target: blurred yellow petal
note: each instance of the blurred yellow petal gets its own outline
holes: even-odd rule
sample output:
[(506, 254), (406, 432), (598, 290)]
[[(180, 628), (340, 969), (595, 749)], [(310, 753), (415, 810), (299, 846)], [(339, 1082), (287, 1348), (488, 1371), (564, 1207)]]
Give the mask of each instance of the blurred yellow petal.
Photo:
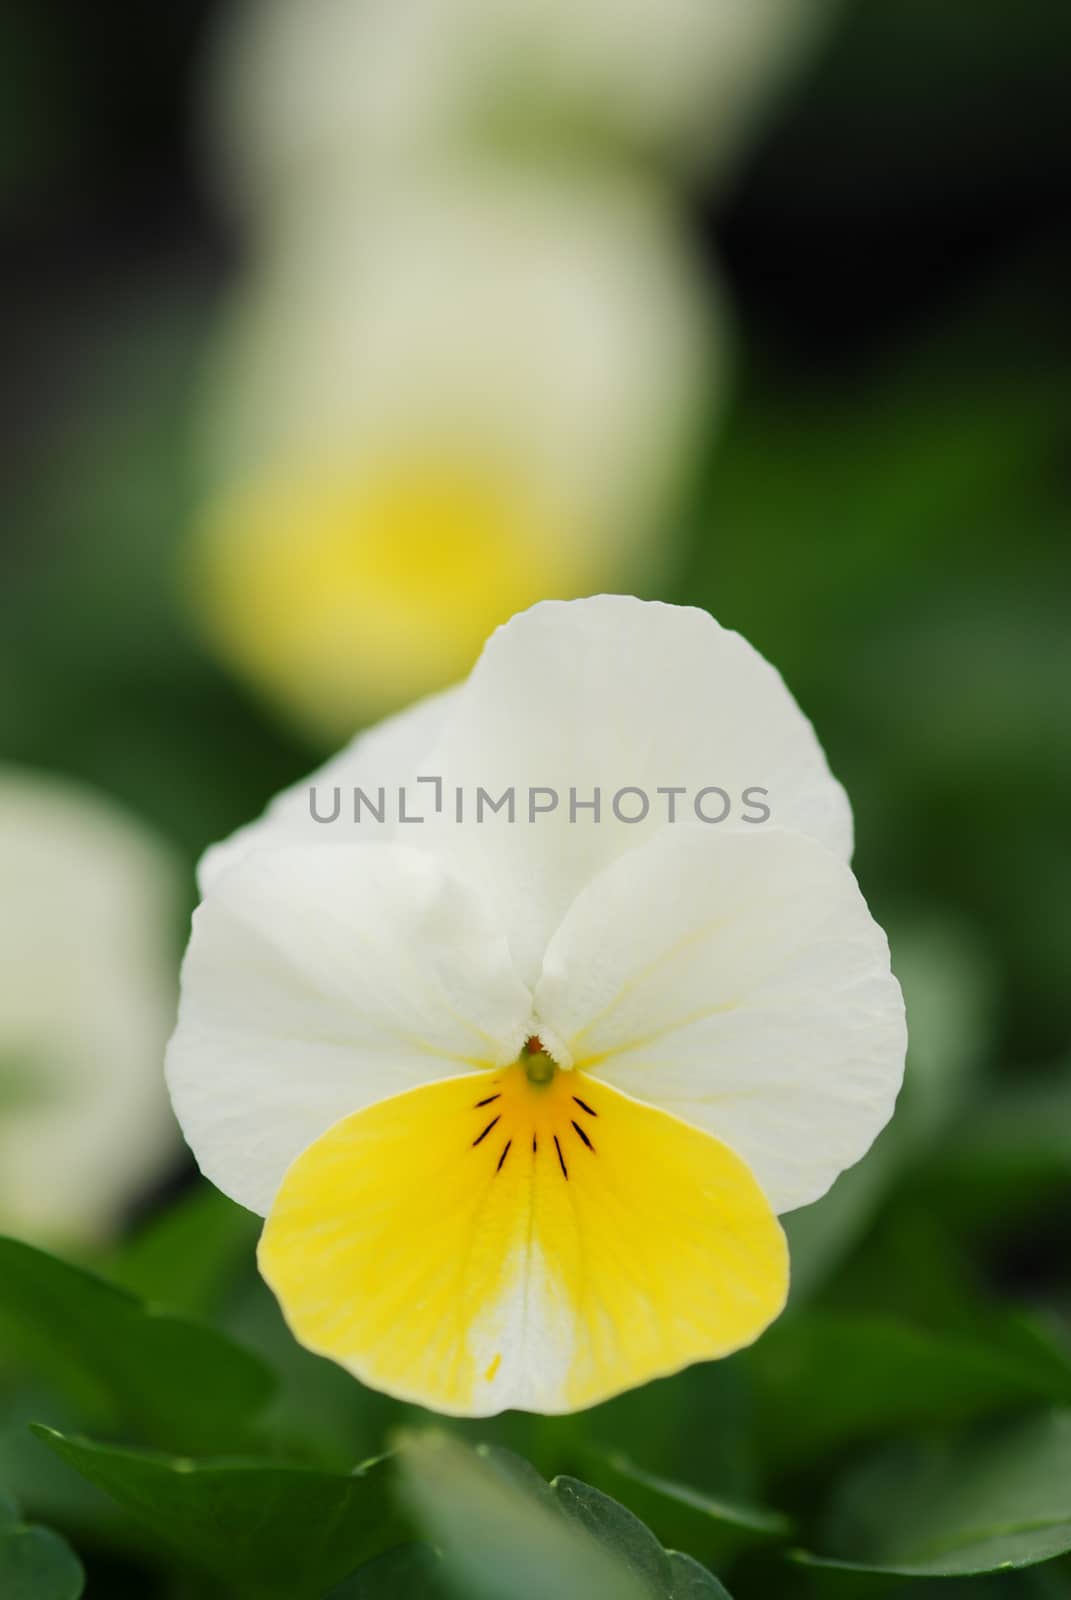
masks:
[(361, 474), (329, 464), (257, 479), (223, 497), (205, 519), (196, 553), (194, 576), (200, 610), (221, 655), (306, 723), (331, 735), (466, 674), (494, 626), (546, 593), (576, 593), (579, 575), (572, 542), (562, 538), (557, 514), (522, 475), (497, 466), (445, 455), (439, 459), (388, 457)]
[(576, 1071), (558, 1071), (545, 1055), (526, 1056), (512, 1067), (432, 1084), (379, 1103), (340, 1122), (297, 1159), (285, 1179), (261, 1239), (260, 1264), (298, 1339), (378, 1387), (445, 1412), (478, 1415), (513, 1407), (552, 1413), (583, 1407), (699, 1360), (723, 1356), (753, 1341), (782, 1310), (787, 1292), (788, 1258), (782, 1231), (748, 1166), (719, 1140)]

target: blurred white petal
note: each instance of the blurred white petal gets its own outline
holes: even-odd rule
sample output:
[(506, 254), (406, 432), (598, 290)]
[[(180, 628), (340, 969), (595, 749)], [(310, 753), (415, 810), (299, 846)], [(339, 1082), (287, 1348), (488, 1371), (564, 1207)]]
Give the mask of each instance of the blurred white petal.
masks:
[(106, 800), (65, 781), (10, 768), (0, 770), (0, 1230), (44, 1241), (89, 1240), (106, 1234), (142, 1187), (162, 1172), (179, 1147), (163, 1081), (163, 1053), (174, 1012), (175, 956), (170, 942), (180, 901), (180, 873), (167, 848), (148, 831)]
[(313, 187), (344, 197), (409, 180), (434, 166), (522, 146), (535, 152), (611, 144), (718, 172), (732, 162), (766, 102), (802, 54), (829, 10), (828, 0), (301, 0), (246, 0), (225, 16), (209, 78), (204, 115), (206, 151), (217, 185), (237, 211), (256, 214), (284, 207)]

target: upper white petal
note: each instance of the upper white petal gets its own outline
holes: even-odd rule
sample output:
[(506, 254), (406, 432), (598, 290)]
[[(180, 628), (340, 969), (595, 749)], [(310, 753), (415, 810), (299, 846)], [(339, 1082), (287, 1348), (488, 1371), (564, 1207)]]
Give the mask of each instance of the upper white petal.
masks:
[[(392, 797), (393, 805), (384, 807), (386, 822), (375, 825), (366, 811), (367, 833), (377, 842), (387, 842), (393, 829), (389, 819), (397, 815), (396, 792), (399, 785), (411, 784), (420, 773), (422, 759), (435, 743), (451, 701), (459, 691), (451, 689), (428, 697), (361, 734), (322, 767), (273, 799), (263, 816), (207, 850), (197, 868), (201, 894), (207, 894), (221, 875), (252, 852), (313, 844), (352, 845), (361, 835), (352, 822), (352, 790), (363, 787), (375, 803), (381, 785)], [(310, 806), (310, 790), (316, 790), (318, 814), (330, 815), (336, 785), (342, 792), (341, 815), (337, 823), (316, 822)]]
[[(443, 826), (442, 847), (463, 853), (467, 869), (484, 877), (496, 899), (522, 977), (534, 984), (549, 939), (576, 895), (600, 869), (665, 826), (669, 801), (658, 788), (683, 786), (675, 832), (694, 826), (706, 836), (738, 828), (751, 833), (762, 830), (742, 820), (741, 794), (751, 786), (767, 789), (773, 824), (808, 834), (844, 860), (852, 853), (851, 811), (845, 793), (830, 772), (815, 733), (775, 669), (741, 636), (723, 628), (706, 613), (617, 595), (570, 602), (543, 602), (494, 633), (462, 693), (451, 701), (436, 760), (449, 785), (484, 786), (493, 796), (512, 786), (517, 792), (518, 822), (486, 816), (483, 825)], [(715, 784), (732, 795), (733, 812), (720, 826), (696, 822), (693, 806), (696, 792)], [(648, 821), (628, 825), (613, 818), (612, 798), (625, 785), (643, 789), (650, 801)], [(526, 808), (529, 787), (552, 787), (559, 796), (558, 810), (529, 824)], [(601, 793), (601, 821), (582, 811), (570, 822), (570, 794), (589, 800), (597, 786)]]
[(532, 999), (512, 970), (506, 945), (472, 893), (431, 856), (395, 845), (364, 844), (329, 851), (312, 847), (255, 851), (220, 877), (197, 912), (183, 971), (179, 1024), (168, 1051), (167, 1074), (176, 1114), (204, 1172), (224, 1191), (253, 1210), (265, 1213), (291, 1160), (339, 1119), (385, 1097), (425, 1082), (512, 1060), (523, 1042)]
[(550, 944), (535, 995), (536, 1016), (564, 1039), (577, 1066), (720, 1137), (748, 1162), (777, 1212), (818, 1199), (840, 1172), (861, 1158), (891, 1114), (903, 1073), (906, 1033), (901, 991), (890, 971), (886, 937), (871, 917), (850, 869), (812, 840), (780, 830), (756, 828), (751, 834), (666, 833), (612, 865), (578, 897)]

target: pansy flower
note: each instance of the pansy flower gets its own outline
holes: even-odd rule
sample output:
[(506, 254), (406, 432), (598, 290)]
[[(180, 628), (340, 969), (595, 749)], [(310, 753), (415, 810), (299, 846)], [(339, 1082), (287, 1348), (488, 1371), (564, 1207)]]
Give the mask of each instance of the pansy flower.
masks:
[[(266, 818), (207, 855), (168, 1073), (179, 1118), (207, 1176), (266, 1220), (259, 1262), (298, 1340), (379, 1388), (446, 1413), (565, 1412), (752, 1342), (784, 1307), (790, 1266), (778, 1214), (813, 1201), (866, 1150), (892, 1112), (905, 1057), (905, 1016), (886, 945), (849, 868), (851, 813), (813, 732), (778, 675), (745, 641), (700, 611), (606, 597), (537, 606), (494, 633), (468, 682), (367, 734), (312, 781), (276, 801)], [(378, 823), (366, 807), (381, 790), (406, 804)]]

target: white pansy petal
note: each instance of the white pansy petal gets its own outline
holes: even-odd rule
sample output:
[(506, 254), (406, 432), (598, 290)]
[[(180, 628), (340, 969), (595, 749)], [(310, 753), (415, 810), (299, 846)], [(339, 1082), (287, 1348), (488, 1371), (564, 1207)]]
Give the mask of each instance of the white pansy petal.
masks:
[(607, 869), (574, 903), (547, 952), (535, 999), (537, 1016), (567, 1047), (576, 1066), (719, 1137), (747, 1161), (777, 1212), (819, 1199), (840, 1172), (860, 1159), (890, 1116), (902, 1078), (906, 1036), (901, 989), (890, 972), (887, 939), (872, 919), (849, 868), (807, 837), (759, 827), (750, 834), (664, 834)]
[[(363, 836), (386, 843), (391, 834), (391, 818), (397, 814), (397, 789), (421, 775), (423, 758), (434, 744), (444, 722), (450, 702), (459, 691), (453, 688), (427, 697), (360, 735), (318, 770), (275, 797), (262, 817), (205, 851), (198, 868), (199, 888), (206, 895), (222, 874), (253, 851), (316, 844), (351, 845)], [(377, 824), (367, 810), (363, 826), (353, 824), (353, 787), (362, 787), (376, 804), (380, 786), (393, 798), (391, 806), (384, 805), (385, 823)], [(311, 813), (309, 791), (315, 787), (319, 816), (331, 816), (336, 786), (341, 790), (341, 814), (337, 823), (318, 822)]]
[(505, 943), (472, 895), (430, 856), (398, 846), (369, 844), (331, 850), (304, 848), (255, 853), (221, 877), (196, 915), (183, 975), (179, 1023), (168, 1052), (167, 1075), (177, 1116), (203, 1171), (224, 1191), (253, 1210), (265, 1213), (291, 1160), (341, 1118), (407, 1088), (512, 1060), (522, 1044), (531, 996), (512, 972)]
[[(448, 784), (482, 785), (495, 796), (512, 787), (517, 793), (518, 823), (487, 816), (482, 825), (444, 830), (445, 846), (464, 849), (492, 883), (522, 976), (534, 983), (546, 944), (574, 897), (597, 871), (665, 825), (671, 802), (679, 809), (678, 829), (758, 831), (745, 817), (744, 790), (764, 788), (774, 824), (808, 834), (844, 860), (852, 854), (851, 812), (844, 791), (831, 775), (817, 737), (776, 670), (743, 639), (700, 610), (650, 603), (622, 595), (571, 602), (545, 602), (516, 617), (493, 635), (463, 692), (450, 705), (439, 758)], [(631, 825), (614, 819), (612, 799), (624, 787), (642, 789), (651, 807), (646, 821)], [(723, 824), (698, 822), (694, 812), (695, 797), (715, 785), (731, 798), (731, 812)], [(531, 788), (556, 791), (557, 810), (528, 822), (528, 795)], [(571, 790), (581, 804), (600, 789), (602, 813), (597, 825), (588, 809), (570, 819)], [(702, 802), (711, 817), (724, 808), (719, 796)], [(657, 791), (671, 786), (687, 791), (674, 799)], [(641, 801), (626, 796), (621, 809), (639, 809)]]

